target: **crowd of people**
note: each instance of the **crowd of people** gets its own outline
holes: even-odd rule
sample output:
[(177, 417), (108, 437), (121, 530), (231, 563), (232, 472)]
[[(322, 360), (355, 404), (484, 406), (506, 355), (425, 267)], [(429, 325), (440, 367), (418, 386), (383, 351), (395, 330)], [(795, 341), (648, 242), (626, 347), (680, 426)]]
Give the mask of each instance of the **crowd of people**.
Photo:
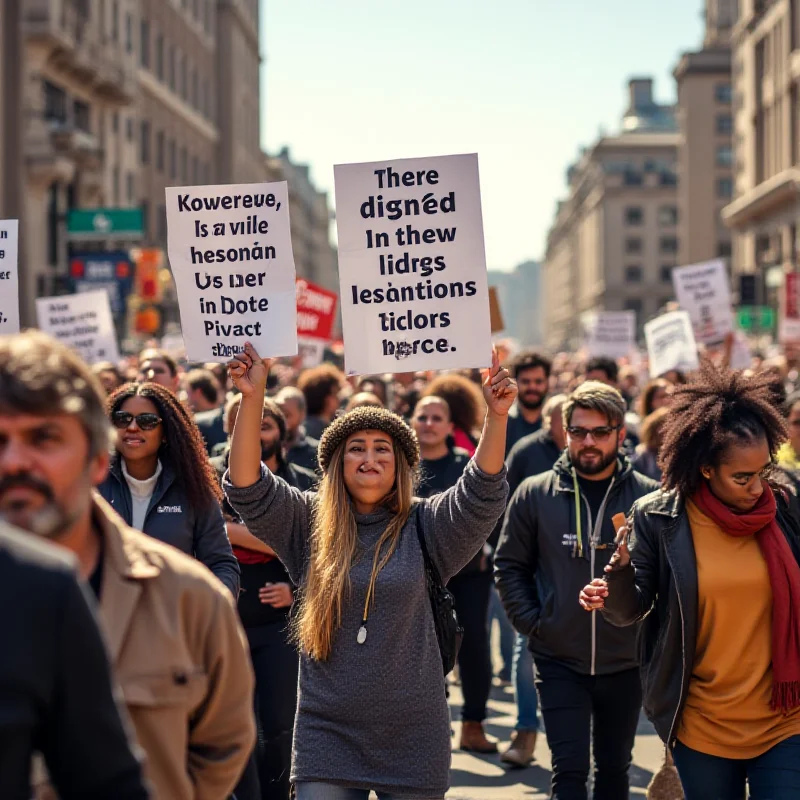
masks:
[[(228, 364), (189, 364), (153, 347), (119, 363), (85, 364), (72, 352), (37, 331), (0, 338), (0, 598), (6, 599), (0, 680), (0, 798), (163, 798), (167, 800), (365, 800), (442, 800), (448, 790), (451, 745), (448, 685), (457, 679), (463, 695), (457, 746), (519, 770), (531, 764), (542, 727), (552, 755), (552, 798), (565, 800), (624, 800), (642, 708), (665, 744), (665, 774), (679, 778), (665, 798), (739, 800), (800, 798), (800, 398), (797, 371), (783, 360), (754, 360), (750, 371), (728, 370), (725, 352), (704, 358), (699, 373), (644, 378), (639, 367), (606, 358), (499, 352), (488, 370), (347, 377), (333, 361), (305, 369), (297, 360), (265, 361), (250, 345)], [(495, 742), (485, 728), (490, 690), (499, 682), (514, 692), (517, 720), (510, 742)], [(501, 639), (498, 664), (490, 646), (493, 625)], [(449, 602), (460, 627), (445, 619)]]

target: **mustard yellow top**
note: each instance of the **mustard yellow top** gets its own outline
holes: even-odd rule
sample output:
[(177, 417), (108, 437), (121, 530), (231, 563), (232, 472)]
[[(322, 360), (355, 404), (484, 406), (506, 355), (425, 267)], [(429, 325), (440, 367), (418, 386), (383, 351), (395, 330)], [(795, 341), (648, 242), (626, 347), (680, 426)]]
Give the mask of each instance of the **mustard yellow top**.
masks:
[(734, 537), (727, 534), (689, 500), (687, 508), (695, 549), (698, 574), (698, 630), (695, 660), (686, 702), (677, 733), (678, 739), (687, 747), (713, 756), (742, 759), (757, 757), (785, 739), (800, 733), (800, 708), (785, 716), (770, 709), (772, 682), (772, 594), (767, 567), (755, 536)]

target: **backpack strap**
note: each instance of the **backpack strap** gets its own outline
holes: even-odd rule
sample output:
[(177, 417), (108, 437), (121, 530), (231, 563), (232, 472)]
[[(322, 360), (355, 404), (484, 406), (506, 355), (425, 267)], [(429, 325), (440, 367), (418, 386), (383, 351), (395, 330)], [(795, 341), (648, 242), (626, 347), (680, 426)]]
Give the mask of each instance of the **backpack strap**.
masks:
[(416, 505), (416, 527), (417, 535), (421, 550), (429, 583), (433, 587), (442, 587), (443, 585), (439, 572), (431, 557), (425, 540), (423, 520), (423, 504), (419, 501)]

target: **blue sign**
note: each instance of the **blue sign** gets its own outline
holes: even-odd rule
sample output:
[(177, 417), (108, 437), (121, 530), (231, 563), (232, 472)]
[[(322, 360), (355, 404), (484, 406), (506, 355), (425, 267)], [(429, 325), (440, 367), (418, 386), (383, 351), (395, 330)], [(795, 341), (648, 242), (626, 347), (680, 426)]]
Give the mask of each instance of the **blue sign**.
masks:
[(134, 266), (127, 251), (113, 251), (115, 252), (74, 254), (70, 259), (70, 279), (74, 293), (106, 289), (108, 293), (112, 315), (116, 316), (125, 313), (127, 299), (133, 287)]

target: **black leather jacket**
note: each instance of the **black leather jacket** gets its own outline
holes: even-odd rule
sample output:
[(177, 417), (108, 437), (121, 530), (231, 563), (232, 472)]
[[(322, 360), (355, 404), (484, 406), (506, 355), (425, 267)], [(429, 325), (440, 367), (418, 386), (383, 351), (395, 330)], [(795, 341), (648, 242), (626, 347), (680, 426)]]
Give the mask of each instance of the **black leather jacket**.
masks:
[[(609, 594), (602, 615), (613, 625), (624, 627), (645, 619), (640, 627), (639, 650), (644, 710), (662, 740), (673, 748), (676, 742), (676, 733), (694, 666), (698, 625), (698, 590), (697, 567), (691, 529), (683, 497), (676, 493), (660, 490), (639, 500), (632, 510), (632, 531), (630, 543), (631, 564), (608, 575)], [(800, 526), (797, 515), (796, 500), (776, 492), (778, 503), (778, 521), (800, 565)]]

